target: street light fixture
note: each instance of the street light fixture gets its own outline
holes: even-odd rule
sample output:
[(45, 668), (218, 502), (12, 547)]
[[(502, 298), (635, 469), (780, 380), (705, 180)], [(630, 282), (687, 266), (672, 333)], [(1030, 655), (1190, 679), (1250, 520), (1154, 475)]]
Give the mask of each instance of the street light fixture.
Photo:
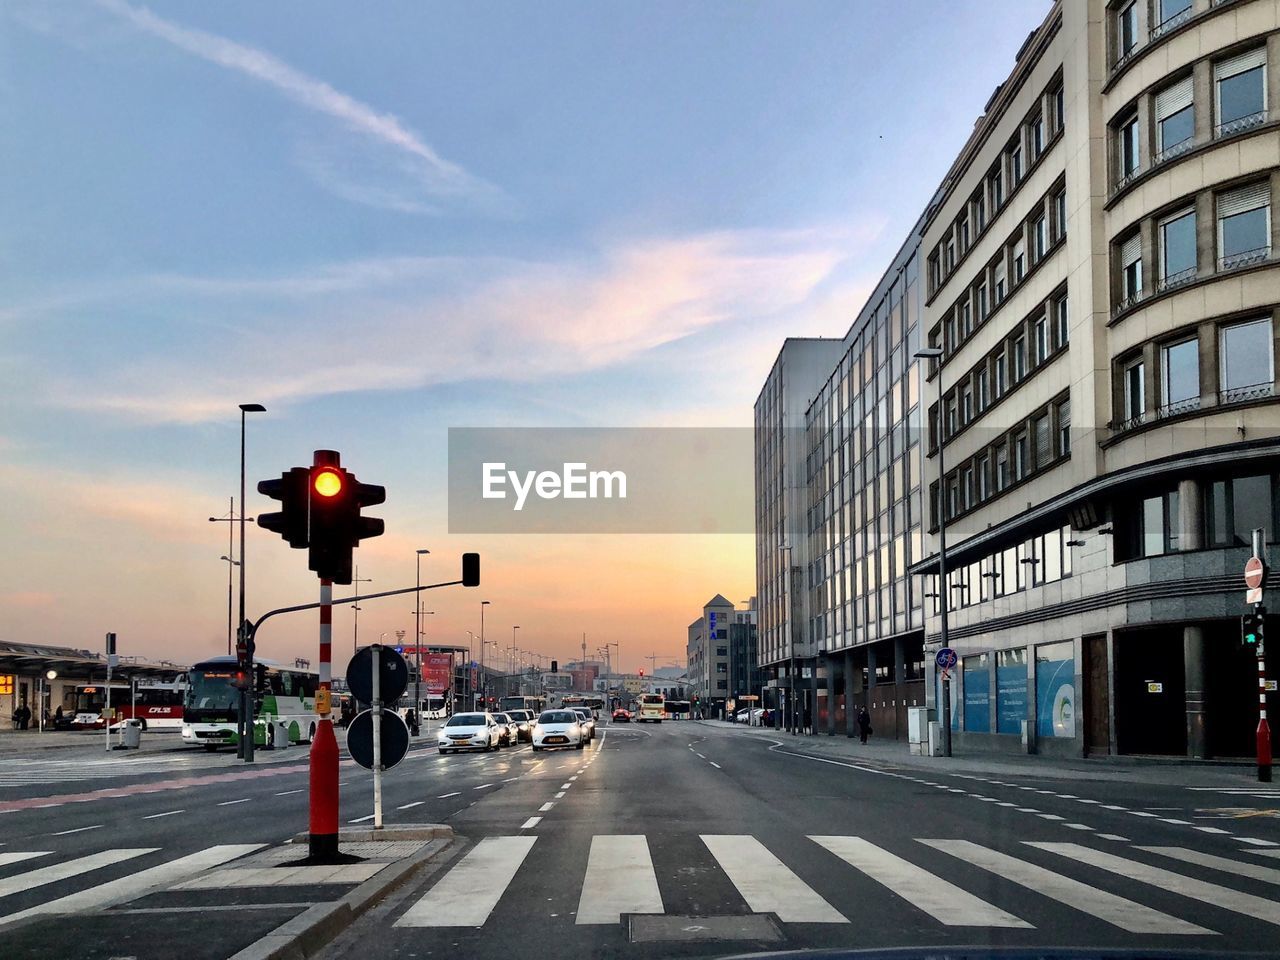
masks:
[(416, 550), (415, 566), (416, 570), (416, 586), (419, 590), (415, 594), (415, 664), (416, 662), (414, 693), (414, 736), (420, 735), (421, 728), (419, 719), (421, 710), (420, 679), (421, 673), (421, 646), (422, 638), (421, 615), (422, 601), (420, 592), (421, 584), (421, 556), (431, 553), (429, 549), (423, 548)]
[(358, 649), (358, 614), (360, 610), (359, 602), (359, 583), (372, 583), (372, 578), (360, 578), (357, 564), (354, 569), (354, 573), (352, 582), (355, 589), (354, 601), (351, 607), (353, 611), (353, 656)]
[[(939, 372), (938, 385), (939, 405), (937, 446), (938, 468), (939, 581), (940, 641), (942, 648), (949, 648), (948, 619), (949, 593), (946, 566), (946, 523), (947, 505), (946, 474), (944, 462), (945, 437), (944, 432), (945, 417), (942, 408), (942, 380)], [(942, 680), (940, 735), (943, 757), (952, 756), (951, 719), (949, 680), (944, 676)], [(914, 352), (914, 359), (940, 361), (945, 353), (940, 347), (927, 347)]]

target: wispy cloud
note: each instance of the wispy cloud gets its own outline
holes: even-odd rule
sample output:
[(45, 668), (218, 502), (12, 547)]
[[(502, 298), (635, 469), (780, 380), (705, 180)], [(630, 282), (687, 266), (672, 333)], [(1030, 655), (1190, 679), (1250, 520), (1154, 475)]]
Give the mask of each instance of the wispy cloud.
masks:
[[(58, 371), (59, 357), (46, 357), (45, 399), (58, 405), (155, 422), (199, 422), (224, 416), (225, 398), (252, 383), (254, 394), (279, 405), (342, 392), (406, 389), (472, 380), (545, 382), (616, 367), (702, 333), (721, 330), (735, 350), (741, 333), (795, 329), (810, 308), (826, 313), (830, 277), (876, 233), (869, 230), (728, 231), (625, 242), (562, 261), (398, 257), (325, 266), (305, 274), (263, 278), (158, 277), (147, 280), (125, 303), (169, 304), (196, 329), (203, 316), (235, 315), (246, 318), (232, 337), (219, 337), (195, 350), (132, 352), (87, 380)], [(849, 303), (849, 319), (860, 304)]]
[(500, 191), (439, 154), (394, 114), (383, 112), (295, 68), (270, 53), (203, 30), (183, 26), (120, 0), (95, 0), (100, 7), (126, 20), (138, 29), (192, 55), (258, 81), (297, 104), (340, 122), (345, 128), (374, 143), (397, 152), (423, 191), (423, 197), (403, 197), (392, 187), (356, 183), (347, 175), (340, 177), (333, 165), (318, 159), (307, 165), (322, 183), (352, 200), (421, 213), (435, 208), (427, 198), (459, 198), (491, 204), (497, 201)]

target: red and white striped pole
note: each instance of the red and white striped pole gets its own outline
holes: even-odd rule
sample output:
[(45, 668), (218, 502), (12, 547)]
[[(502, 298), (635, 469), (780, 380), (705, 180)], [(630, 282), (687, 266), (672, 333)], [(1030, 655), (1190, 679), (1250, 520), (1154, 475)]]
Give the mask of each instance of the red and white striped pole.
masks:
[(1257, 660), (1258, 667), (1259, 701), (1259, 722), (1256, 735), (1258, 780), (1262, 782), (1269, 782), (1273, 779), (1271, 773), (1272, 759), (1271, 742), (1267, 712), (1267, 693), (1264, 649), (1260, 641)]
[(316, 698), (316, 708), (319, 715), (310, 753), (310, 796), (309, 859), (313, 862), (336, 862), (339, 852), (338, 837), (339, 823), (338, 750), (331, 717), (332, 696), (331, 685), (332, 580), (322, 579), (320, 587), (319, 670), (319, 687)]

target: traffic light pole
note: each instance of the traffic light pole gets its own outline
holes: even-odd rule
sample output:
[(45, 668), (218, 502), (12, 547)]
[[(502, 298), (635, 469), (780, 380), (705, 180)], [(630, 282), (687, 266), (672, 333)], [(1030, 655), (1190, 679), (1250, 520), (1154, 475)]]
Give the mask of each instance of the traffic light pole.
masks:
[[(1272, 756), (1270, 730), (1267, 715), (1267, 690), (1265, 660), (1265, 608), (1262, 601), (1266, 575), (1265, 532), (1263, 528), (1255, 528), (1252, 532), (1252, 558), (1249, 563), (1254, 566), (1253, 572), (1257, 577), (1256, 582), (1250, 582), (1248, 578), (1251, 571), (1246, 568), (1246, 585), (1257, 588), (1251, 599), (1255, 600), (1253, 607), (1256, 630), (1256, 649), (1258, 673), (1259, 719), (1256, 732), (1257, 774), (1259, 782), (1270, 782), (1272, 778)], [(1256, 563), (1257, 559), (1262, 561), (1260, 568)]]
[(310, 814), (309, 819), (309, 860), (314, 863), (335, 863), (339, 856), (339, 756), (331, 715), (332, 581), (323, 578), (320, 583), (319, 622), (319, 687), (315, 700), (319, 716), (309, 759)]

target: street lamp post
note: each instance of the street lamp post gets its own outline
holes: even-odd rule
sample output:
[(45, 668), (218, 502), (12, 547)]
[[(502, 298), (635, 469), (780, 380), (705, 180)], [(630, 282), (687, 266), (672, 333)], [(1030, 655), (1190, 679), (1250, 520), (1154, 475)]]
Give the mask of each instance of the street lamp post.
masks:
[(227, 555), (219, 558), (228, 562), (228, 580), (227, 609), (228, 623), (227, 654), (231, 656), (234, 632), (233, 621), (233, 581), (234, 571), (231, 567), (240, 565), (234, 558), (234, 542), (236, 514), (234, 506), (235, 500), (234, 496), (229, 499), (229, 514), (224, 518), (208, 517), (209, 522), (228, 522), (228, 546)]
[[(416, 662), (414, 693), (414, 710), (415, 728), (412, 732), (419, 737), (421, 730), (420, 718), (421, 708), (420, 681), (421, 673), (421, 654), (422, 632), (421, 622), (422, 612), (422, 601), (419, 593), (415, 593), (416, 602), (415, 611), (415, 664)], [(430, 549), (416, 549), (416, 586), (420, 592), (421, 586), (421, 559), (424, 554), (430, 554)]]
[[(246, 607), (245, 586), (246, 582), (245, 549), (245, 482), (246, 420), (247, 414), (265, 412), (265, 406), (255, 403), (241, 403), (239, 407), (241, 414), (240, 449), (240, 493), (241, 513), (239, 519), (239, 622), (242, 628), (245, 621)], [(255, 729), (254, 714), (254, 691), (250, 683), (250, 689), (241, 692), (241, 715), (244, 720), (241, 755), (246, 762), (253, 762)], [(254, 673), (251, 652), (248, 667), (251, 681)]]
[[(516, 632), (520, 629), (520, 625), (513, 625), (512, 630), (512, 650), (510, 660), (511, 664), (510, 673), (514, 675), (517, 671), (516, 665), (518, 654), (518, 649), (516, 646)], [(508, 695), (518, 694), (520, 690), (511, 691), (510, 686), (510, 681), (508, 681)]]
[[(938, 464), (939, 583), (938, 596), (940, 607), (940, 641), (942, 649), (949, 647), (948, 623), (949, 591), (946, 566), (946, 524), (947, 504), (946, 475), (944, 463), (945, 425), (945, 414), (942, 408), (943, 399), (941, 371), (938, 375), (938, 395), (939, 399), (937, 448)], [(951, 757), (952, 751), (949, 679), (944, 675), (942, 679), (941, 696), (941, 741), (943, 757)], [(915, 359), (940, 360), (943, 356), (943, 350), (937, 346), (919, 349), (914, 355)]]
[(465, 678), (468, 705), (466, 710), (475, 710), (474, 685), (472, 673), (473, 655), (473, 647), (476, 637), (473, 631), (468, 630), (467, 633), (469, 638)]
[(793, 622), (794, 616), (792, 590), (791, 547), (784, 543), (779, 550), (785, 556), (785, 581), (784, 581), (788, 659), (788, 681), (786, 689), (786, 709), (784, 713), (784, 721), (792, 735), (797, 734), (796, 700), (794, 627)]
[(486, 647), (484, 621), (485, 617), (485, 607), (490, 605), (490, 601), (484, 600), (481, 603), (480, 666), (481, 693), (483, 708), (487, 710), (488, 704), (488, 680), (485, 668)]
[(232, 601), (233, 593), (233, 582), (234, 568), (240, 566), (239, 561), (234, 560), (231, 556), (223, 555), (219, 559), (228, 563), (228, 583), (227, 606), (228, 627), (227, 636), (227, 653), (229, 657), (232, 652), (233, 637), (234, 633), (233, 626), (233, 605)]
[(361, 608), (359, 606), (359, 584), (363, 582), (373, 582), (371, 578), (360, 578), (358, 564), (354, 569), (354, 574), (352, 582), (355, 590), (354, 601), (351, 606), (353, 613), (353, 656), (358, 648), (358, 614)]

